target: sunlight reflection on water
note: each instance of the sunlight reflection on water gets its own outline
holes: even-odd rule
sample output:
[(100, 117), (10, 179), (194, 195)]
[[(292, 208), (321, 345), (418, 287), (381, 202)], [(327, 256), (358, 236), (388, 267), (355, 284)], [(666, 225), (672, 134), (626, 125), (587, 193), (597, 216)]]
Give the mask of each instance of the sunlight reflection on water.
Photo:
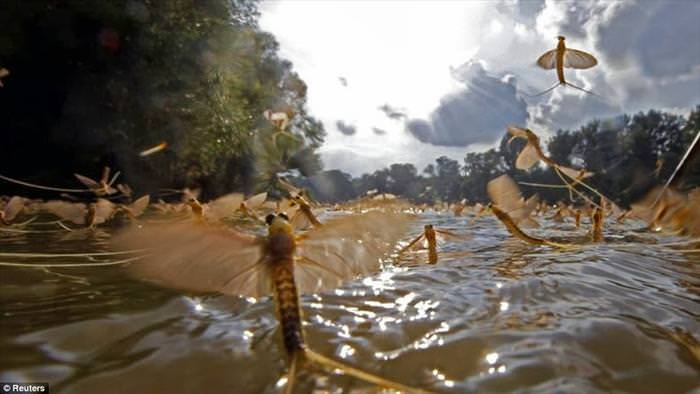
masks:
[[(492, 217), (483, 217), (471, 225), (471, 218), (428, 215), (414, 225), (414, 235), (427, 223), (436, 223), (449, 231), (472, 234), (472, 239), (439, 245), (439, 264), (428, 266), (425, 252), (410, 252), (380, 274), (351, 282), (330, 292), (303, 296), (307, 341), (312, 349), (406, 384), (440, 391), (539, 392), (564, 387), (564, 391), (686, 392), (700, 386), (700, 347), (697, 335), (700, 330), (700, 254), (685, 254), (657, 244), (680, 239), (633, 231), (634, 226), (606, 230), (609, 242), (568, 252), (526, 245), (512, 239)], [(213, 295), (187, 295), (129, 279), (118, 267), (39, 270), (4, 267), (0, 280), (0, 301), (3, 323), (0, 327), (0, 380), (50, 381), (58, 392), (85, 392), (99, 385), (101, 392), (194, 392), (205, 385), (235, 392), (281, 391), (287, 382), (283, 374), (285, 356), (279, 345), (274, 306), (269, 298), (251, 299)], [(104, 234), (89, 235), (85, 239), (50, 242), (52, 235), (14, 235), (0, 239), (6, 251), (27, 251), (28, 245), (40, 245), (49, 252), (101, 251), (106, 249)], [(299, 392), (368, 387), (346, 376), (313, 372), (301, 376)], [(582, 235), (561, 225), (545, 223), (539, 234), (566, 238)]]

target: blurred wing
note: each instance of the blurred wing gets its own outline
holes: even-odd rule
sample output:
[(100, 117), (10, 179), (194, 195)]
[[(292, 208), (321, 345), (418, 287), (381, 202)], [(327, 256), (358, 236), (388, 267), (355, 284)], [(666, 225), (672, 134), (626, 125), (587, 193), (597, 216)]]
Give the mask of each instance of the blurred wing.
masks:
[(4, 208), (4, 220), (8, 222), (12, 221), (24, 208), (24, 200), (20, 197), (14, 195), (8, 202)]
[(323, 227), (309, 231), (298, 248), (299, 261), (295, 266), (295, 276), (300, 293), (311, 293), (338, 287), (343, 281), (377, 272), (381, 267), (380, 259), (395, 248), (396, 243), (407, 230), (410, 222), (409, 215), (376, 211), (371, 211), (363, 214), (339, 218), (325, 223)]
[(537, 61), (537, 65), (544, 69), (554, 69), (556, 66), (556, 54), (557, 50), (554, 49), (544, 53), (543, 55), (539, 57)]
[(193, 291), (212, 292), (253, 297), (265, 296), (269, 294), (268, 277), (263, 258), (261, 246), (256, 238), (230, 230), (197, 223), (182, 223), (140, 226), (133, 226), (117, 236), (113, 241), (117, 248), (127, 250), (146, 248), (149, 254), (143, 259), (133, 263), (128, 267), (128, 271), (135, 277), (155, 282), (167, 287)]
[(490, 181), (487, 185), (487, 192), (493, 202), (506, 212), (510, 212), (521, 207), (523, 205), (521, 199), (521, 194), (519, 189), (515, 182), (507, 175), (503, 175)]
[(446, 241), (455, 242), (467, 240), (473, 238), (469, 235), (465, 234), (459, 234), (451, 232), (446, 230), (442, 230), (436, 229), (436, 238), (439, 243), (445, 242)]
[(241, 202), (243, 202), (244, 198), (243, 194), (239, 193), (233, 193), (221, 197), (206, 204), (206, 208), (205, 215), (208, 219), (219, 220), (227, 217), (233, 215), (236, 210), (240, 207)]
[(313, 225), (306, 215), (302, 210), (297, 210), (291, 218), (291, 223), (295, 231), (307, 229)]
[(81, 203), (73, 203), (62, 201), (49, 201), (43, 204), (43, 208), (47, 211), (61, 218), (61, 219), (70, 221), (76, 224), (85, 224), (86, 208), (85, 204)]
[(516, 160), (516, 168), (518, 169), (525, 170), (529, 169), (537, 163), (540, 159), (539, 155), (537, 151), (536, 147), (529, 143), (522, 149)]
[(100, 187), (99, 183), (85, 176), (76, 173), (76, 174), (73, 175), (84, 185), (91, 189), (99, 189)]
[(150, 195), (146, 195), (141, 197), (135, 201), (131, 204), (130, 204), (129, 208), (133, 216), (136, 217), (140, 216), (145, 210), (148, 206), (150, 201)]
[(581, 69), (587, 69), (593, 67), (597, 64), (597, 59), (593, 55), (579, 50), (567, 48), (564, 54), (564, 67), (568, 68)]
[(253, 196), (246, 200), (246, 206), (250, 209), (256, 209), (260, 207), (265, 201), (267, 197), (267, 193), (263, 192)]
[(115, 212), (116, 205), (108, 200), (104, 199), (98, 199), (95, 204), (95, 224), (103, 223), (111, 218)]

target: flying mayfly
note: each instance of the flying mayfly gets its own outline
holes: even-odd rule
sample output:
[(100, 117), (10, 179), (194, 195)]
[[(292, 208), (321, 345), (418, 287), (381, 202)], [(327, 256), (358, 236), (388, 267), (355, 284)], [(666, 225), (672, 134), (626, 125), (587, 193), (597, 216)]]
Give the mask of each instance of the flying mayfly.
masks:
[(309, 349), (305, 344), (299, 293), (312, 293), (339, 286), (345, 280), (379, 271), (381, 265), (380, 258), (392, 249), (395, 241), (401, 236), (408, 224), (407, 215), (376, 211), (345, 217), (330, 221), (301, 235), (296, 235), (286, 213), (269, 214), (265, 220), (268, 226), (268, 236), (254, 236), (196, 221), (133, 227), (115, 239), (115, 244), (129, 249), (146, 248), (151, 251), (143, 260), (129, 267), (130, 272), (136, 277), (157, 282), (168, 287), (251, 297), (273, 295), (281, 330), (282, 342), (289, 361), (286, 391), (292, 392), (297, 368), (305, 361), (332, 369), (339, 369), (346, 374), (371, 383), (396, 390), (412, 392), (420, 391), (365, 372), (328, 358)]
[(102, 176), (100, 180), (96, 181), (88, 177), (75, 173), (74, 176), (82, 183), (86, 186), (96, 195), (101, 197), (102, 196), (109, 195), (117, 193), (117, 189), (113, 188), (112, 186), (120, 174), (120, 172), (116, 172), (110, 180), (110, 168), (106, 166), (103, 170)]
[(565, 36), (558, 36), (558, 44), (555, 49), (548, 51), (538, 58), (537, 65), (544, 69), (550, 70), (556, 68), (558, 79), (558, 83), (546, 90), (531, 96), (536, 97), (547, 93), (559, 86), (569, 86), (593, 95), (594, 93), (583, 88), (575, 85), (567, 81), (564, 76), (564, 68), (583, 69), (593, 68), (597, 63), (597, 59), (592, 55), (586, 52), (565, 47)]

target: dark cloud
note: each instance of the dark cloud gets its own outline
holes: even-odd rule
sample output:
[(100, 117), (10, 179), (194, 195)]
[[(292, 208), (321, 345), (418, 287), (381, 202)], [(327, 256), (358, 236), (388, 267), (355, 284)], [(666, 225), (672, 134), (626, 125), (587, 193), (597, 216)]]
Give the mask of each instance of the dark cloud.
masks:
[(393, 120), (401, 120), (406, 118), (406, 114), (403, 111), (393, 107), (388, 104), (385, 104), (377, 108), (381, 111), (389, 118)]
[(342, 86), (347, 87), (348, 85), (347, 79), (344, 77), (338, 77), (339, 81), (340, 82)]
[(353, 135), (357, 132), (356, 126), (344, 122), (340, 120), (337, 120), (335, 124), (337, 129), (343, 134), (349, 136)]
[(528, 117), (527, 104), (516, 95), (515, 79), (510, 77), (507, 81), (488, 75), (479, 62), (471, 62), (452, 70), (453, 77), (466, 85), (466, 89), (444, 97), (437, 108), (431, 114), (429, 120), (411, 119), (407, 124), (408, 131), (422, 142), (444, 146), (465, 146), (475, 143), (492, 143), (499, 139), (508, 124), (524, 124)]
[(700, 1), (647, 1), (641, 4), (621, 7), (609, 18), (597, 26), (597, 49), (602, 52), (610, 63), (621, 65), (630, 60), (640, 65), (643, 75), (651, 77), (669, 77), (689, 73), (696, 67), (700, 66), (700, 48), (697, 43), (700, 38)]
[(372, 126), (372, 130), (375, 135), (380, 135), (378, 136), (386, 135), (387, 132), (384, 130), (379, 128), (373, 127)]

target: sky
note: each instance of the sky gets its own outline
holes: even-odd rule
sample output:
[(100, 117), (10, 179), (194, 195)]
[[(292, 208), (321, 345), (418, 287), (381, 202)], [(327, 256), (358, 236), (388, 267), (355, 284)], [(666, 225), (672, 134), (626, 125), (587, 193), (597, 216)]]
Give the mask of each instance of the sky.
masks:
[[(356, 176), (398, 163), (413, 163), (419, 171), (442, 155), (461, 161), (467, 152), (482, 151), (498, 145), (508, 123), (529, 127), (544, 137), (560, 129), (574, 129), (591, 120), (655, 109), (685, 114), (700, 101), (700, 2), (689, 0), (588, 1), (540, 0), (437, 1), (291, 0), (262, 2), (260, 26), (276, 36), (282, 56), (293, 62), (294, 68), (308, 85), (309, 112), (324, 123), (328, 135), (320, 151), (325, 169), (338, 169)], [(598, 94), (600, 98), (563, 86), (547, 95), (528, 97), (557, 83), (556, 71), (539, 69), (534, 63), (540, 55), (556, 46), (558, 34), (566, 36), (566, 46), (595, 54), (599, 66), (585, 70), (565, 69), (568, 80)]]

